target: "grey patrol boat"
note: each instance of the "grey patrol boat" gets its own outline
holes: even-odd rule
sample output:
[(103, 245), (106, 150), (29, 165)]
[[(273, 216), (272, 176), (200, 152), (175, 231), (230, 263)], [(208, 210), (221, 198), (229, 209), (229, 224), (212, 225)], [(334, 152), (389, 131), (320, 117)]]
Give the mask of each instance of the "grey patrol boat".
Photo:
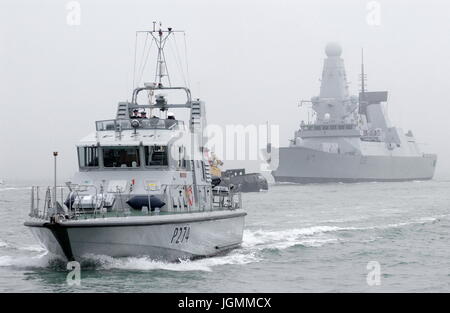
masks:
[[(161, 29), (145, 32), (158, 49), (155, 83), (146, 84), (142, 87), (134, 89), (131, 102), (119, 102), (116, 119), (96, 121), (96, 131), (78, 143), (79, 170), (71, 181), (64, 186), (57, 186), (55, 173), (55, 187), (32, 187), (30, 219), (24, 222), (39, 242), (51, 253), (65, 257), (69, 260), (78, 260), (91, 255), (105, 255), (114, 257), (147, 256), (155, 260), (174, 261), (181, 259), (210, 256), (239, 246), (242, 241), (245, 213), (241, 206), (240, 194), (229, 188), (212, 186), (208, 160), (203, 157), (203, 129), (206, 125), (204, 102), (192, 99), (189, 88), (165, 86), (162, 81), (168, 78), (163, 48), (168, 40), (176, 34), (170, 27), (167, 31)], [(176, 104), (169, 103), (167, 95), (161, 93), (178, 92), (184, 94), (186, 100)], [(177, 120), (170, 112), (171, 108), (188, 110), (189, 121)], [(147, 93), (148, 103), (138, 104), (138, 95), (142, 92)], [(143, 111), (151, 114), (150, 118), (139, 117), (134, 113)]]
[(365, 78), (363, 62), (361, 77), (362, 86), (359, 97), (350, 96), (345, 71), (344, 62), (341, 56), (342, 49), (337, 43), (329, 43), (325, 50), (327, 57), (324, 62), (320, 91), (320, 95), (302, 103), (312, 103), (312, 121), (302, 121), (289, 146), (280, 148), (278, 152), (278, 168), (272, 172), (276, 182), (312, 183), (333, 182), (389, 181), (427, 180), (433, 178), (437, 158), (436, 154), (426, 154), (422, 153), (411, 131), (404, 133), (401, 129), (391, 125), (387, 117), (383, 104), (387, 99), (387, 91), (369, 92), (365, 90)]

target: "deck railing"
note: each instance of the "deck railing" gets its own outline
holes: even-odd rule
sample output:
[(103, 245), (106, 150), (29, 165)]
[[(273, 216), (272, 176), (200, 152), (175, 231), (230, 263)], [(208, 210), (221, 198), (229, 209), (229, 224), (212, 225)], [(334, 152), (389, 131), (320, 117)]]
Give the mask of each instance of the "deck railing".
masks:
[[(180, 120), (176, 120), (156, 118), (144, 119), (136, 119), (140, 122), (139, 128), (144, 129), (184, 129), (184, 121)], [(96, 131), (120, 131), (134, 129), (132, 125), (132, 119), (114, 119), (112, 120), (108, 120), (96, 121)]]
[(54, 213), (58, 213), (57, 212), (58, 203), (63, 209), (64, 202), (70, 192), (69, 188), (66, 186), (57, 186), (56, 189), (52, 186), (53, 187), (32, 186), (31, 191), (30, 216), (43, 219), (49, 219)]
[[(54, 187), (32, 186), (31, 193), (30, 217), (48, 220), (55, 214), (68, 219), (91, 218), (110, 216), (127, 216), (131, 215), (130, 208), (126, 202), (134, 195), (125, 193), (119, 190), (115, 193), (115, 203), (108, 211), (105, 206), (105, 195), (102, 187), (99, 194), (99, 191), (97, 187), (93, 185), (72, 185)], [(145, 210), (133, 212), (133, 215), (150, 215), (162, 213), (168, 214), (222, 210), (232, 210), (242, 208), (242, 200), (240, 192), (234, 192), (228, 188), (216, 189), (206, 186), (197, 186), (196, 192), (193, 190), (186, 192), (187, 185), (161, 185), (161, 190), (163, 190), (163, 199), (166, 204), (161, 210), (156, 210), (152, 211), (149, 207)], [(86, 196), (89, 196), (90, 203), (85, 202)], [(151, 192), (147, 191), (150, 203)]]

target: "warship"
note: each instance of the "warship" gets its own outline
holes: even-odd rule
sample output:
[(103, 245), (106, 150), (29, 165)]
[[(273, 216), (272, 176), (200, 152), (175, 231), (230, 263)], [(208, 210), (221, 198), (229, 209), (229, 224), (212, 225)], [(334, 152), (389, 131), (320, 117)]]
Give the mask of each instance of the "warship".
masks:
[(392, 125), (387, 116), (385, 105), (388, 95), (387, 91), (366, 91), (363, 56), (361, 64), (361, 88), (359, 96), (350, 96), (343, 59), (341, 58), (342, 48), (338, 43), (329, 43), (326, 47), (325, 52), (327, 57), (324, 62), (319, 96), (307, 101), (302, 101), (300, 105), (309, 107), (312, 111), (311, 120), (302, 121), (288, 147), (281, 147), (278, 151), (278, 167), (272, 173), (276, 182), (311, 183), (334, 182), (389, 181), (429, 180), (433, 177), (437, 159), (437, 155), (422, 153), (411, 131), (405, 133), (399, 128)]
[[(178, 30), (158, 28), (154, 30), (138, 32), (136, 37), (143, 32), (153, 42), (146, 47), (157, 47), (157, 55), (155, 81), (133, 89), (131, 102), (119, 102), (116, 119), (96, 121), (96, 131), (80, 141), (77, 146), (79, 170), (64, 187), (56, 184), (56, 152), (55, 157), (55, 186), (42, 187), (32, 186), (30, 218), (24, 223), (31, 231), (40, 244), (53, 254), (72, 260), (79, 260), (92, 255), (105, 255), (114, 257), (147, 256), (155, 260), (171, 261), (210, 256), (235, 248), (241, 244), (246, 213), (242, 208), (241, 194), (230, 188), (213, 186), (208, 161), (203, 156), (205, 139), (203, 133), (206, 123), (205, 103), (198, 99), (193, 100), (189, 88), (172, 86), (169, 79), (164, 48)], [(174, 109), (187, 111), (188, 121), (175, 118)], [(183, 101), (173, 103), (168, 99), (171, 92), (181, 93)], [(137, 96), (142, 92), (140, 103)], [(143, 104), (142, 94), (146, 100)]]

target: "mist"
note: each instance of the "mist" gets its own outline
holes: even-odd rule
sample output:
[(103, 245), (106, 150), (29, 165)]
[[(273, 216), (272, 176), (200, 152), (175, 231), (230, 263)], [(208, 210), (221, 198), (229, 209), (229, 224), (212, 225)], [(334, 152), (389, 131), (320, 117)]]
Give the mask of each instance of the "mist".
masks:
[[(133, 76), (135, 30), (152, 29), (153, 21), (161, 21), (165, 27), (186, 30), (187, 54), (192, 94), (206, 102), (208, 123), (222, 125), (279, 124), (280, 145), (285, 146), (299, 125), (301, 118), (298, 106), (300, 100), (318, 96), (325, 45), (332, 40), (340, 43), (352, 94), (358, 94), (361, 53), (363, 47), (368, 91), (389, 90), (388, 107), (389, 118), (393, 125), (413, 132), (423, 152), (439, 154), (435, 179), (450, 179), (450, 150), (448, 138), (450, 134), (448, 89), (450, 85), (447, 75), (450, 69), (449, 13), (450, 5), (445, 1), (380, 1), (379, 26), (368, 23), (368, 1), (119, 1), (79, 0), (81, 12), (79, 25), (68, 25), (67, 20), (68, 10), (65, 1), (45, 1), (3, 0), (0, 5), (0, 178), (11, 181), (48, 180), (52, 177), (53, 151), (59, 151), (59, 178), (68, 179), (77, 168), (76, 142), (95, 129), (94, 121), (115, 118), (117, 102), (131, 99)], [(251, 172), (259, 169), (253, 162), (230, 161), (226, 167), (247, 167)], [(150, 75), (145, 81), (153, 80)]]

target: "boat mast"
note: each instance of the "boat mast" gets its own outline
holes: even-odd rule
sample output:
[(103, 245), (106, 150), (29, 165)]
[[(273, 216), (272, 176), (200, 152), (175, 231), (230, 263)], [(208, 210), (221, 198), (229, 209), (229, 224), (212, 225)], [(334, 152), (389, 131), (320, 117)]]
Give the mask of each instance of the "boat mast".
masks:
[(151, 35), (153, 41), (157, 47), (157, 55), (155, 77), (155, 83), (162, 88), (164, 79), (167, 79), (168, 85), (171, 88), (171, 83), (167, 65), (166, 61), (166, 57), (164, 51), (165, 46), (167, 43), (170, 36), (177, 32), (184, 33), (184, 31), (178, 31), (174, 30), (169, 26), (166, 31), (162, 27), (162, 22), (159, 23), (159, 29), (156, 29), (156, 23), (154, 20), (153, 25), (153, 29), (150, 31), (136, 31), (137, 34), (141, 33), (145, 33)]
[(155, 77), (155, 81), (158, 85), (162, 85), (163, 79), (166, 75), (170, 86), (171, 86), (170, 79), (168, 71), (164, 52), (164, 48), (168, 38), (171, 33), (171, 28), (168, 28), (167, 34), (161, 27), (161, 22), (160, 27), (157, 33), (157, 37), (155, 39), (155, 29), (151, 33), (157, 45), (158, 51), (156, 70)]
[(360, 76), (361, 82), (361, 90), (359, 94), (359, 114), (366, 114), (367, 101), (365, 91), (366, 93), (366, 75), (364, 72), (364, 60), (363, 47), (361, 50), (361, 72)]
[(364, 98), (365, 92), (365, 84), (366, 76), (364, 72), (364, 60), (363, 47), (361, 50), (361, 93)]

